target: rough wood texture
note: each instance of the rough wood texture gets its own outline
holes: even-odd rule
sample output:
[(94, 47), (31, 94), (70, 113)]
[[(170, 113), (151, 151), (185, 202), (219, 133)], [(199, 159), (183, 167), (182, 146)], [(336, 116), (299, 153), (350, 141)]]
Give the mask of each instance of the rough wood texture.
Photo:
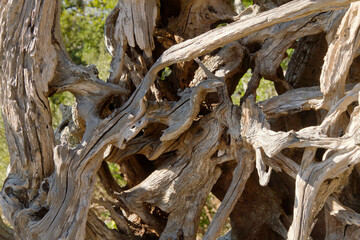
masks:
[(327, 108), (339, 100), (344, 94), (346, 81), (351, 64), (356, 55), (356, 51), (358, 48), (360, 43), (358, 31), (360, 22), (359, 9), (359, 3), (352, 3), (349, 9), (344, 16), (336, 34), (336, 37), (329, 46), (327, 54), (324, 60), (324, 64), (320, 80), (320, 84), (322, 92), (324, 95), (324, 102), (322, 103), (323, 107), (327, 105)]
[[(71, 61), (63, 46), (59, 23), (60, 1), (0, 1), (0, 52), (1, 106), (11, 158), (8, 177), (4, 183), (0, 200), (4, 214), (14, 228), (15, 235), (6, 228), (6, 239), (196, 239), (202, 209), (211, 191), (222, 201), (203, 239), (217, 239), (226, 221), (230, 216), (232, 230), (222, 238), (245, 239), (323, 239), (357, 239), (360, 233), (358, 194), (352, 190), (358, 181), (360, 156), (359, 141), (359, 86), (352, 72), (356, 70), (359, 44), (359, 2), (348, 0), (255, 1), (261, 6), (253, 6), (236, 16), (227, 1), (199, 0), (160, 1), (120, 0), (107, 19), (105, 29), (107, 48), (112, 55), (111, 74), (107, 82), (99, 80), (95, 66), (78, 66)], [(47, 97), (68, 90), (76, 96), (76, 107), (64, 114), (61, 126), (54, 132), (51, 126), (51, 114)], [(274, 82), (279, 96), (255, 104), (255, 92), (262, 76)], [(253, 74), (240, 106), (234, 106), (230, 99), (239, 79), (250, 67)], [(94, 211), (94, 203), (108, 210), (118, 229), (110, 230)], [(126, 187), (120, 187), (113, 177), (106, 162), (116, 163), (127, 182)], [(285, 77), (280, 65), (289, 47), (296, 48)], [(63, 132), (64, 126), (81, 142), (72, 148)], [(314, 62), (314, 54), (325, 56), (320, 75), (321, 62), (310, 71), (308, 66)], [(169, 66), (174, 72), (162, 83), (158, 72)], [(94, 198), (97, 177), (104, 189), (102, 198)], [(312, 118), (308, 122), (302, 121), (301, 116)], [(295, 76), (297, 66), (302, 77)], [(221, 23), (229, 23), (225, 26), (216, 27)]]

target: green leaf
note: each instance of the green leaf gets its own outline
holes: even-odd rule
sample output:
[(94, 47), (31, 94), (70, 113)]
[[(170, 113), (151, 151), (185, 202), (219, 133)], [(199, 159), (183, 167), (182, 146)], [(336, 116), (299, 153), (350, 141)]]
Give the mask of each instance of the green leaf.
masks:
[(242, 0), (242, 5), (243, 3), (244, 7), (250, 7), (248, 6), (253, 5), (253, 1), (251, 0)]
[[(263, 78), (262, 78), (258, 87), (256, 91), (256, 102), (263, 101), (277, 95), (277, 93), (274, 86), (274, 83)], [(234, 92), (231, 97), (233, 102), (235, 105), (239, 105), (241, 97), (244, 95), (252, 75), (251, 70), (250, 68), (239, 81), (235, 91)]]
[(166, 68), (162, 71), (161, 76), (161, 80), (165, 80), (165, 78), (169, 76), (171, 73), (172, 72), (170, 68), (168, 67), (164, 67)]
[(292, 48), (290, 48), (286, 50), (286, 56), (287, 54), (286, 58), (284, 58), (280, 65), (281, 65), (281, 66), (284, 72), (285, 71), (286, 71), (288, 67), (288, 65), (290, 61), (290, 59), (294, 51), (294, 49)]

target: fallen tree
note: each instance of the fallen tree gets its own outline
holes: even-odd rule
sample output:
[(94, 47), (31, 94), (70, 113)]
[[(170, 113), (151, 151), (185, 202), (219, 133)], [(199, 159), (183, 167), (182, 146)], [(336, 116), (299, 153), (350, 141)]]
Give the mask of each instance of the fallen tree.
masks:
[[(232, 230), (223, 238), (240, 239), (360, 239), (359, 218), (359, 129), (360, 123), (358, 102), (360, 85), (358, 85), (360, 5), (357, 1), (345, 0), (254, 1), (254, 5), (237, 15), (227, 0), (187, 0), (169, 1), (121, 0), (106, 19), (105, 40), (109, 53), (113, 56), (110, 75), (106, 82), (98, 79), (96, 66), (77, 66), (69, 57), (64, 47), (59, 22), (61, 1), (1, 1), (0, 6), (0, 52), (1, 106), (11, 160), (8, 176), (1, 192), (1, 205), (5, 216), (13, 227), (18, 239), (195, 239), (201, 211), (210, 192), (222, 202), (203, 239), (217, 239), (229, 216)], [(76, 97), (76, 106), (72, 109), (65, 109), (60, 127), (54, 132), (48, 97), (66, 90)], [(278, 96), (255, 104), (256, 91), (262, 78), (273, 80)], [(241, 77), (251, 68), (251, 79), (238, 107), (230, 99)], [(92, 208), (95, 203), (107, 209), (117, 228), (110, 230)], [(119, 186), (108, 167), (108, 162), (117, 163), (127, 182), (125, 187)], [(280, 65), (290, 47), (295, 49), (285, 74)], [(97, 180), (107, 192), (100, 198), (93, 197)], [(164, 68), (171, 68), (171, 74), (162, 80), (161, 73)], [(80, 143), (73, 144), (70, 138), (76, 138)]]

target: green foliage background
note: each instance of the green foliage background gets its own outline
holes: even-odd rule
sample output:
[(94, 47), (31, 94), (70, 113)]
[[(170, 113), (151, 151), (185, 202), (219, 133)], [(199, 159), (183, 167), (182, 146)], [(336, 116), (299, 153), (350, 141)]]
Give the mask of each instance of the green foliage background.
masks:
[(244, 7), (248, 7), (253, 4), (253, 0), (243, 0), (241, 1), (244, 6)]
[(118, 1), (114, 0), (63, 0), (61, 19), (61, 28), (65, 46), (71, 57), (75, 63), (84, 65), (95, 64), (99, 71), (99, 77), (104, 80), (106, 80), (109, 74), (109, 64), (111, 60), (111, 56), (107, 52), (104, 40), (104, 28), (105, 20), (110, 11), (113, 9)]
[[(109, 69), (111, 58), (106, 49), (104, 38), (104, 27), (106, 18), (110, 11), (114, 8), (118, 1), (116, 0), (62, 0), (62, 9), (60, 21), (62, 34), (65, 46), (72, 60), (77, 64), (88, 65), (95, 64), (99, 71), (99, 77), (105, 81), (109, 75)], [(53, 95), (50, 99), (50, 105), (53, 117), (53, 122), (52, 124), (54, 129), (58, 126), (61, 120), (61, 113), (59, 109), (59, 105), (62, 104), (71, 106), (75, 100), (74, 96), (68, 92)]]
[(7, 167), (9, 163), (9, 155), (8, 148), (5, 136), (4, 123), (3, 125), (2, 113), (0, 116), (0, 158), (0, 187), (2, 187), (4, 179), (6, 178), (6, 173)]

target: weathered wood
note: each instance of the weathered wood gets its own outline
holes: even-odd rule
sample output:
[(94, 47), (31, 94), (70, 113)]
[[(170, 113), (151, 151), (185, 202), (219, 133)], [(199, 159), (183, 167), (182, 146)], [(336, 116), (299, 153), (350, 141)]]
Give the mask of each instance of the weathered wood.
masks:
[(347, 207), (342, 205), (335, 197), (329, 197), (326, 203), (330, 211), (330, 215), (334, 216), (346, 225), (355, 225), (360, 226), (360, 215), (350, 208)]
[(114, 230), (110, 231), (104, 223), (104, 222), (99, 219), (96, 215), (93, 210), (89, 210), (89, 214), (87, 223), (86, 228), (86, 234), (85, 239), (88, 240), (112, 239), (130, 239), (132, 238), (128, 238), (125, 234), (121, 234)]
[[(278, 118), (284, 115), (291, 115), (296, 113), (305, 111), (313, 109), (316, 109), (321, 102), (323, 98), (323, 94), (321, 92), (319, 87), (305, 87), (297, 89), (291, 90), (283, 94), (269, 99), (259, 103), (260, 106), (265, 114), (267, 118)], [(342, 111), (336, 113), (339, 114), (345, 111), (347, 106), (357, 99), (357, 95), (358, 87), (354, 87), (354, 85), (350, 84), (346, 86), (346, 94), (349, 94), (353, 97), (349, 98), (343, 98), (348, 103), (343, 103)], [(335, 105), (331, 107), (334, 109)], [(335, 120), (337, 117), (331, 119)]]
[[(343, 184), (349, 173), (349, 169), (360, 160), (357, 154), (357, 146), (354, 139), (350, 140), (354, 135), (349, 132), (344, 135), (344, 139), (341, 144), (329, 145), (325, 144), (321, 146), (317, 144), (327, 142), (330, 138), (324, 138), (319, 135), (320, 141), (316, 140), (315, 133), (321, 131), (326, 124), (331, 119), (336, 119), (333, 114), (334, 110), (330, 111), (326, 118), (323, 120), (324, 125), (320, 125), (318, 130), (312, 127), (306, 128), (297, 133), (274, 133), (266, 132), (261, 133), (262, 124), (256, 123), (256, 119), (261, 122), (264, 118), (256, 108), (255, 106), (251, 107), (249, 99), (245, 108), (250, 114), (243, 115), (245, 119), (243, 126), (243, 136), (256, 148), (262, 147), (270, 158), (286, 147), (307, 147), (304, 154), (301, 167), (297, 179), (297, 189), (295, 206), (297, 206), (294, 210), (294, 218), (292, 226), (289, 231), (288, 239), (307, 239), (311, 231), (311, 221), (321, 208), (326, 199), (339, 185)], [(316, 149), (312, 147), (323, 147), (337, 150), (337, 152), (330, 154), (327, 159), (325, 154), (322, 163), (314, 163), (313, 160)], [(349, 93), (344, 99), (348, 99), (346, 106), (357, 98), (357, 93), (355, 98), (351, 99), (351, 95), (358, 92), (356, 85), (353, 93)], [(338, 104), (333, 107), (333, 109), (345, 109), (340, 107), (344, 100), (340, 100)], [(329, 178), (336, 179), (327, 184), (323, 185), (324, 181)], [(328, 190), (322, 190), (324, 195), (322, 196), (317, 195), (322, 187)], [(354, 119), (349, 126), (348, 131), (355, 131), (351, 127), (354, 123)], [(311, 131), (312, 136), (304, 137)], [(302, 135), (304, 138), (301, 141), (297, 139)], [(258, 137), (250, 137), (254, 132)], [(351, 115), (356, 118), (356, 112)], [(268, 145), (269, 138), (272, 144)], [(314, 212), (314, 208), (318, 208), (318, 210)], [(350, 141), (348, 145), (344, 143)], [(314, 205), (316, 200), (318, 205)], [(296, 214), (305, 214), (300, 216)]]
[(5, 223), (1, 218), (0, 221), (0, 239), (7, 240), (13, 240), (15, 239), (14, 230), (7, 225)]
[(307, 35), (317, 34), (325, 31), (337, 22), (336, 20), (342, 17), (342, 11), (335, 11), (318, 14), (313, 14), (304, 18), (292, 21), (281, 23), (269, 28), (258, 31), (248, 36), (241, 40), (241, 45), (249, 46), (261, 43), (261, 48), (252, 56), (252, 60), (255, 64), (253, 73), (244, 97), (245, 98), (252, 94), (255, 94), (257, 88), (260, 82), (261, 77), (274, 82), (278, 95), (294, 88), (285, 79), (280, 63), (283, 59), (287, 49), (296, 43), (297, 39)]
[[(155, 27), (158, 9), (157, 2), (156, 0), (144, 1), (146, 0), (119, 0), (118, 4), (112, 12), (112, 17), (107, 20), (113, 21), (111, 28), (114, 33), (110, 35), (107, 35), (107, 46), (111, 53), (114, 53), (118, 42), (122, 46), (128, 44), (132, 47), (139, 46), (145, 52), (148, 57), (152, 56), (152, 51), (154, 48), (153, 32)], [(108, 23), (107, 26), (111, 26)]]
[[(1, 22), (3, 26), (1, 34), (4, 44), (1, 48), (1, 58), (4, 59), (8, 55), (7, 51), (15, 51), (14, 58), (3, 61), (1, 76), (3, 87), (2, 100), (2, 109), (6, 116), (14, 116), (7, 119), (8, 136), (13, 135), (9, 140), (11, 152), (11, 166), (10, 175), (4, 185), (2, 202), (4, 213), (15, 227), (15, 231), (20, 238), (25, 239), (39, 238), (44, 239), (54, 239), (61, 236), (65, 238), (83, 238), (87, 216), (87, 212), (91, 198), (95, 174), (101, 163), (101, 152), (87, 157), (98, 159), (89, 166), (84, 158), (93, 147), (87, 148), (82, 145), (76, 150), (71, 150), (64, 146), (54, 146), (54, 136), (51, 124), (51, 117), (48, 101), (46, 97), (50, 91), (58, 91), (67, 90), (79, 93), (78, 99), (79, 103), (89, 92), (112, 91), (120, 88), (114, 85), (110, 87), (96, 78), (93, 68), (84, 68), (73, 66), (74, 71), (69, 73), (68, 69), (64, 70), (61, 66), (69, 66), (69, 60), (64, 53), (59, 35), (59, 19), (60, 1), (48, 2), (34, 2), (30, 1), (25, 3), (18, 2), (13, 6), (11, 2), (2, 4)], [(88, 120), (86, 132), (92, 132), (92, 128), (97, 121), (81, 108), (80, 116)], [(29, 21), (29, 25), (18, 24), (19, 28), (14, 28), (6, 19), (14, 18), (18, 9), (25, 9), (15, 17), (16, 21)], [(59, 88), (56, 82), (72, 74), (73, 78), (68, 78), (63, 89)], [(96, 100), (95, 96), (93, 104), (85, 104), (85, 107), (93, 107)], [(14, 39), (23, 39), (23, 44), (18, 44)], [(13, 88), (7, 81), (13, 79)], [(81, 88), (71, 87), (80, 83)], [(84, 140), (89, 138), (85, 131)], [(4, 40), (11, 36), (12, 41)], [(58, 212), (72, 215), (59, 215)], [(82, 168), (87, 166), (88, 171)], [(19, 35), (26, 32), (30, 34)], [(54, 174), (49, 178), (54, 169)], [(48, 139), (40, 142), (40, 139)], [(88, 84), (83, 83), (88, 80)]]
[(254, 156), (250, 153), (249, 155), (249, 150), (243, 149), (235, 153), (237, 158), (238, 164), (234, 171), (232, 181), (227, 193), (224, 198), (205, 235), (203, 239), (215, 239), (217, 238), (225, 223), (225, 222), (233, 209), (237, 201), (241, 195), (245, 187), (247, 180), (250, 176), (254, 167), (253, 160)]
[[(214, 186), (224, 182), (221, 205), (203, 239), (216, 239), (229, 216), (232, 221), (231, 235), (238, 238), (255, 239), (265, 232), (275, 239), (308, 239), (315, 226), (316, 217), (326, 202), (325, 221), (330, 239), (340, 236), (336, 226), (345, 231), (344, 224), (352, 224), (343, 239), (358, 236), (358, 213), (335, 198), (360, 160), (359, 151), (359, 85), (352, 85), (345, 91), (346, 78), (352, 61), (358, 54), (359, 2), (347, 0), (290, 1), (261, 1), (261, 8), (254, 7), (235, 17), (229, 5), (223, 5), (224, 1), (185, 0), (176, 2), (136, 0), (121, 0), (106, 20), (106, 39), (108, 50), (113, 56), (108, 83), (99, 80), (95, 66), (78, 66), (70, 60), (64, 48), (59, 29), (60, 0), (54, 1), (0, 1), (0, 54), (1, 104), (11, 156), (9, 174), (1, 193), (1, 203), (5, 214), (20, 239), (133, 239), (144, 237), (139, 231), (148, 231), (162, 239), (195, 239), (202, 207)], [(324, 64), (319, 87), (294, 89), (279, 67), (286, 51), (297, 39), (315, 34), (321, 34), (332, 40)], [(55, 137), (51, 124), (51, 115), (47, 97), (68, 90), (76, 96), (76, 110), (66, 116)], [(273, 130), (270, 120), (279, 120), (283, 115), (325, 108), (317, 125), (282, 132)], [(98, 199), (94, 201), (108, 209), (118, 229), (110, 230), (90, 209), (97, 175), (113, 201)], [(252, 97), (262, 76), (274, 81), (280, 95), (257, 105)], [(233, 92), (239, 77), (250, 67), (254, 72), (241, 106), (233, 106), (229, 97)], [(239, 215), (245, 211), (243, 204), (258, 208), (264, 218), (255, 223), (256, 233), (249, 233), (254, 216), (247, 226)], [(104, 161), (117, 162), (129, 183), (123, 188), (118, 186)], [(67, 138), (61, 138), (61, 130), (77, 122), (79, 144), (71, 148)], [(179, 14), (159, 20), (163, 29), (156, 29), (158, 11), (167, 5), (170, 9), (180, 5)], [(159, 71), (176, 63), (176, 72), (169, 83), (157, 84)], [(286, 174), (295, 180), (295, 192), (276, 189), (276, 181), (286, 181)], [(181, 86), (179, 94), (163, 94), (174, 81), (182, 81), (187, 77), (191, 78), (174, 86)], [(293, 195), (293, 212), (285, 211), (282, 200), (288, 198), (276, 194)], [(296, 158), (287, 152), (290, 148), (299, 150)], [(201, 61), (196, 60), (200, 66), (198, 70), (193, 59), (205, 55)], [(226, 26), (215, 28), (217, 23), (230, 22)], [(342, 17), (337, 39), (334, 34)], [(256, 166), (259, 179), (252, 172)], [(169, 39), (161, 39), (156, 37), (168, 35)], [(132, 214), (136, 214), (138, 221), (133, 220)], [(290, 186), (291, 181), (280, 186)], [(257, 206), (256, 199), (264, 206)], [(222, 175), (231, 172), (232, 177)], [(242, 236), (242, 228), (248, 235)], [(158, 57), (155, 64), (151, 58)], [(236, 228), (237, 223), (245, 224)]]
[(336, 34), (337, 37), (334, 40), (330, 45), (326, 56), (324, 62), (320, 79), (320, 86), (324, 96), (324, 100), (321, 105), (322, 107), (326, 106), (328, 108), (344, 95), (346, 79), (352, 62), (355, 56), (360, 43), (358, 31), (359, 29), (360, 20), (358, 12), (360, 4), (356, 3), (352, 3), (349, 9), (344, 16)]
[[(173, 221), (168, 221), (162, 237), (166, 236), (171, 237), (177, 236), (179, 229), (183, 232), (183, 237), (191, 239), (195, 237), (197, 225), (193, 226), (193, 221), (188, 222), (178, 221), (176, 220), (186, 216), (178, 213), (183, 212), (185, 207), (190, 209), (184, 212), (189, 214), (188, 218), (199, 216), (200, 212), (193, 214), (194, 210), (190, 211), (192, 204), (201, 206), (211, 188), (204, 188), (206, 183), (210, 179), (215, 182), (220, 173), (218, 168), (216, 168), (217, 163), (211, 160), (211, 156), (217, 151), (219, 143), (219, 139), (223, 130), (220, 124), (215, 121), (207, 119), (203, 119), (190, 130), (190, 131), (179, 139), (179, 143), (175, 145), (179, 153), (178, 158), (171, 159), (162, 166), (141, 183), (135, 187), (121, 194), (123, 200), (131, 210), (138, 214), (142, 219), (154, 227), (158, 232), (162, 232), (162, 227), (158, 220), (146, 213), (142, 203), (146, 202), (158, 207), (164, 211), (170, 213), (169, 217)], [(190, 186), (196, 194), (188, 196), (189, 200), (183, 199), (181, 192), (186, 193)], [(198, 142), (195, 149), (180, 147), (187, 144), (189, 140)], [(184, 225), (179, 228), (178, 224), (179, 222), (183, 222)], [(189, 186), (184, 185), (185, 181)], [(200, 210), (198, 207), (196, 211)]]

